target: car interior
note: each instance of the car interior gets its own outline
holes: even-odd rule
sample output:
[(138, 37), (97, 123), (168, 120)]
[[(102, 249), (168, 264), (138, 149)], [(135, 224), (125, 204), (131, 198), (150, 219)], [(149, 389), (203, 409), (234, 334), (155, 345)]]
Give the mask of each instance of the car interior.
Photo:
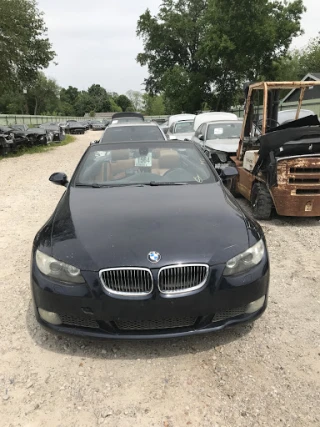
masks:
[[(150, 164), (137, 166), (137, 157), (132, 157), (132, 150), (126, 149), (113, 150), (111, 153), (111, 158), (107, 156), (101, 157), (82, 173), (80, 173), (79, 182), (95, 182), (99, 183), (122, 180), (131, 176), (136, 176), (136, 172), (163, 177), (171, 171), (180, 171), (180, 175), (177, 174), (179, 182), (179, 176), (184, 175), (186, 180), (195, 180), (199, 182), (202, 178), (196, 180), (193, 176), (192, 169), (196, 172), (195, 176), (198, 177), (198, 169), (195, 165), (191, 163), (191, 170), (189, 165), (184, 164), (187, 159), (183, 158), (176, 149), (163, 149), (158, 148), (151, 151)], [(199, 171), (205, 180), (208, 174), (203, 164), (199, 163)], [(187, 171), (188, 176), (185, 175)]]

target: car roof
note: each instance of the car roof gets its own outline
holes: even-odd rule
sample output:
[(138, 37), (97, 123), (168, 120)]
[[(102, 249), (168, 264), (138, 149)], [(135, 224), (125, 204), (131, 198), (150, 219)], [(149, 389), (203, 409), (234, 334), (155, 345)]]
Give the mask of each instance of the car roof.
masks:
[(225, 112), (205, 112), (207, 113), (202, 113), (196, 116), (194, 120), (194, 130), (197, 131), (200, 126), (204, 123), (216, 121), (223, 121), (227, 120), (234, 121), (238, 121), (238, 116), (237, 118), (236, 114)]
[(179, 114), (170, 116), (168, 120), (169, 126), (169, 127), (174, 123), (179, 122), (177, 121), (194, 120), (196, 116), (195, 114), (190, 114), (184, 113), (186, 114)]
[(204, 122), (207, 124), (233, 124), (237, 123), (242, 124), (243, 122), (244, 121), (239, 119), (238, 121), (234, 120), (226, 120), (212, 121)]
[(158, 127), (160, 126), (156, 123), (152, 122), (146, 122), (140, 121), (142, 122), (136, 122), (118, 123), (111, 123), (108, 128), (108, 129), (114, 127), (123, 127), (140, 126), (151, 126)]

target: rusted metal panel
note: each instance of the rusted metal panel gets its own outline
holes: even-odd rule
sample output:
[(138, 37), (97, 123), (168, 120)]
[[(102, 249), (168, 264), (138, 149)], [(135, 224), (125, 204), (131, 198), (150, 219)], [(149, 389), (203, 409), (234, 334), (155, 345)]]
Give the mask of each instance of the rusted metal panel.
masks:
[(273, 187), (271, 191), (274, 201), (276, 210), (279, 215), (286, 216), (320, 216), (320, 157), (312, 157), (308, 158), (298, 158), (283, 160), (278, 163), (277, 172), (277, 187)]
[(251, 194), (252, 185), (256, 178), (253, 174), (246, 170), (242, 167), (238, 167), (238, 174), (239, 172), (238, 180), (236, 186), (236, 190), (246, 198), (246, 199), (250, 200)]

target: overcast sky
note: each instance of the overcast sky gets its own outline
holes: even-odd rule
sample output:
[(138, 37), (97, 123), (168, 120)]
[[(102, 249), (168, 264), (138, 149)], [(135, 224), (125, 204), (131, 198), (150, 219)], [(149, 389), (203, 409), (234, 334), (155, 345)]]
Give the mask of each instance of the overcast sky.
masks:
[[(136, 25), (139, 17), (148, 7), (153, 14), (157, 13), (161, 0), (38, 0), (39, 8), (44, 12), (50, 40), (57, 55), (56, 61), (59, 65), (51, 65), (45, 73), (50, 77), (56, 79), (59, 85), (66, 87), (70, 85), (86, 90), (91, 84), (96, 83), (101, 85), (109, 91), (124, 93), (131, 89), (136, 90), (143, 90), (142, 82), (147, 75), (147, 70), (136, 63), (135, 59), (138, 53), (142, 51), (142, 42), (136, 36)], [(308, 42), (309, 38), (317, 36), (319, 30), (320, 0), (304, 0), (305, 6), (309, 9), (303, 18), (302, 25), (306, 34), (294, 40), (294, 47), (302, 47)]]

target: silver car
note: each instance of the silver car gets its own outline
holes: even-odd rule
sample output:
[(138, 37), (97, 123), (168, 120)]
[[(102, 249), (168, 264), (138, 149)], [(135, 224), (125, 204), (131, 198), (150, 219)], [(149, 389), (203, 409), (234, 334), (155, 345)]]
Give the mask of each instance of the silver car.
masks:
[(227, 163), (231, 155), (233, 155), (237, 152), (243, 121), (233, 121), (222, 121), (203, 123), (198, 129), (191, 140), (200, 145), (203, 149), (211, 154), (215, 154), (215, 163)]
[(191, 140), (191, 139), (194, 134), (194, 120), (183, 120), (174, 123), (171, 125), (167, 133), (167, 138), (171, 140), (183, 140), (181, 141)]

